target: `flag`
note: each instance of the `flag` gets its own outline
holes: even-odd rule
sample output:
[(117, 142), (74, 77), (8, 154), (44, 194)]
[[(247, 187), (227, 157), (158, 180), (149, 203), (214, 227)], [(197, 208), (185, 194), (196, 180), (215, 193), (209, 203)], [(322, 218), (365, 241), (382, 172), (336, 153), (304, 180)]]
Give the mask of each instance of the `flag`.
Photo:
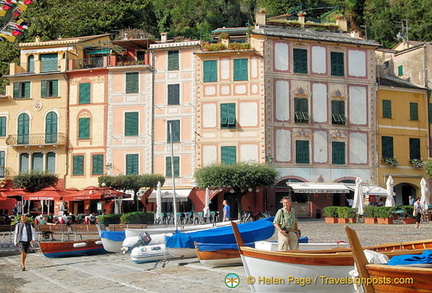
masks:
[(18, 7), (17, 7), (14, 12), (13, 17), (16, 19), (20, 16), (22, 12), (20, 8)]
[(4, 31), (0, 31), (0, 37), (5, 39), (9, 41), (10, 42), (14, 42), (16, 38), (16, 37), (11, 34), (11, 33)]

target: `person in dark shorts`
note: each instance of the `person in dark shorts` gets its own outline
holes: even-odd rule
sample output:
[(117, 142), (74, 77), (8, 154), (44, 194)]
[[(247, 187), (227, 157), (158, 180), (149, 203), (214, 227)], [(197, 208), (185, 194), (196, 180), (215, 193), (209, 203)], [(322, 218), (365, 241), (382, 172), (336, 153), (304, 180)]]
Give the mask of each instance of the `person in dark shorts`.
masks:
[(22, 214), (20, 223), (17, 224), (15, 228), (14, 239), (14, 246), (19, 246), (21, 256), (21, 260), (20, 265), (22, 271), (26, 271), (25, 263), (26, 257), (29, 252), (31, 244), (35, 241), (35, 231), (33, 226), (27, 221), (27, 216)]

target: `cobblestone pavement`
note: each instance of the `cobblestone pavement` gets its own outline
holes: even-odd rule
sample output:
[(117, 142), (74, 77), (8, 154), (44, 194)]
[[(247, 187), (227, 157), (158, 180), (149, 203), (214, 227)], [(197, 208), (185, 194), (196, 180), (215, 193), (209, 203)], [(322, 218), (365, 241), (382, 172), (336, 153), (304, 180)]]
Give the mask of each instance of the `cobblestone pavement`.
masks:
[[(27, 271), (21, 271), (19, 267), (19, 254), (0, 256), (0, 292), (12, 293), (29, 292), (35, 293), (50, 292), (105, 292), (174, 292), (178, 293), (185, 292), (189, 293), (200, 292), (249, 292), (249, 288), (245, 282), (246, 276), (242, 266), (222, 267), (214, 268), (203, 265), (196, 259), (171, 260), (164, 265), (162, 263), (138, 264), (133, 263), (128, 255), (116, 254), (107, 254), (95, 256), (88, 256), (64, 258), (46, 258), (39, 252), (29, 254), (27, 261)], [(400, 242), (430, 238), (432, 230), (432, 223), (423, 223), (420, 229), (415, 229), (413, 225), (386, 225), (346, 224), (356, 230), (363, 245), (371, 245), (389, 242)], [(347, 241), (344, 229), (345, 225), (339, 224), (325, 224), (323, 220), (300, 220), (299, 225), (303, 236), (307, 236), (310, 242), (326, 242)], [(240, 285), (235, 289), (230, 289), (225, 286), (224, 279), (229, 273), (235, 273), (240, 276)]]

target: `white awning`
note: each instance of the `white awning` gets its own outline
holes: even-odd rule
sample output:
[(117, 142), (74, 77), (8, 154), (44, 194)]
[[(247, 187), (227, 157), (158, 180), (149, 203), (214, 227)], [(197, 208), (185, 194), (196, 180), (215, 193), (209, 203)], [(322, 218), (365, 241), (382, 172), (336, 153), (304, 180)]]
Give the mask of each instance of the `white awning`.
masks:
[[(176, 194), (176, 202), (182, 202), (187, 201), (189, 195), (192, 189), (191, 188), (189, 189), (177, 189), (175, 190)], [(173, 190), (163, 190), (163, 188), (161, 192), (162, 194), (162, 202), (172, 202), (173, 200)], [(148, 198), (148, 202), (156, 202), (156, 190), (154, 190)]]
[(296, 193), (348, 193), (351, 191), (350, 190), (345, 184), (341, 183), (318, 183), (296, 182), (289, 182), (286, 184), (294, 189), (292, 190)]
[[(387, 197), (387, 193), (386, 189), (376, 185), (362, 185), (363, 193), (369, 195), (374, 195)], [(347, 187), (350, 188), (351, 191), (354, 191), (355, 187), (355, 184), (346, 184)]]
[(60, 52), (69, 51), (73, 49), (73, 47), (69, 46), (65, 46), (61, 47), (46, 48), (36, 49), (25, 49), (21, 50), (21, 53), (24, 54), (44, 53), (53, 53)]

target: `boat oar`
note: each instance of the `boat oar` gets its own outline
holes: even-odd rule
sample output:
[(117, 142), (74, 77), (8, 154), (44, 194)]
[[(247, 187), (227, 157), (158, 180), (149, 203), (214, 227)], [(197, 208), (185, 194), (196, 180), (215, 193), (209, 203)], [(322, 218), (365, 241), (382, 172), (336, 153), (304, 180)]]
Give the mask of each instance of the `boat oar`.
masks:
[(373, 286), (368, 282), (370, 276), (366, 268), (368, 261), (365, 255), (356, 232), (352, 229), (346, 226), (345, 229), (350, 245), (353, 255), (354, 260), (356, 264), (360, 277), (361, 278), (366, 281), (363, 286), (366, 293), (375, 293)]

